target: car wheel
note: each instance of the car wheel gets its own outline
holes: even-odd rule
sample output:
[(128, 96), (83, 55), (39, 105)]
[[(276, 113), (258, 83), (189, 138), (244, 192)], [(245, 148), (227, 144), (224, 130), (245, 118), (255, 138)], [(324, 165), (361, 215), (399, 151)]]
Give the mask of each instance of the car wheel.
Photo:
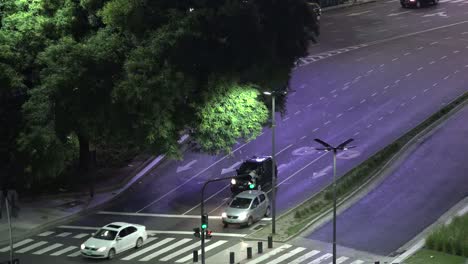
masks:
[(143, 244), (143, 239), (140, 237), (139, 237), (136, 242), (135, 247), (136, 249), (140, 248)]
[(265, 213), (265, 217), (269, 217), (271, 212), (270, 206), (268, 206)]
[(113, 259), (114, 258), (116, 254), (115, 249), (111, 248), (108, 253), (108, 259)]
[(253, 218), (251, 217), (248, 218), (247, 226), (251, 226), (253, 223)]

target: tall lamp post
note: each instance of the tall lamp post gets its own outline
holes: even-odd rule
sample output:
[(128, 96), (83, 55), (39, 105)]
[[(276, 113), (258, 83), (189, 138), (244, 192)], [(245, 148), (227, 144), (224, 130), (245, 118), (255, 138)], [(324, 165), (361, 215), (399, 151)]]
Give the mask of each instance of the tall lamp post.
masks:
[(346, 145), (355, 140), (351, 138), (338, 145), (337, 147), (334, 147), (327, 143), (321, 140), (316, 138), (314, 140), (324, 146), (324, 148), (316, 148), (316, 150), (325, 150), (326, 152), (331, 151), (333, 151), (333, 264), (336, 264), (336, 206), (336, 199), (336, 160), (337, 152), (340, 150), (346, 150), (350, 148), (354, 148), (356, 146), (351, 146), (347, 147)]
[(264, 94), (267, 95), (271, 96), (272, 100), (272, 104), (271, 111), (272, 115), (271, 117), (272, 139), (272, 201), (272, 234), (276, 234), (276, 225), (275, 227), (276, 221), (276, 189), (277, 179), (276, 170), (275, 147), (275, 125), (276, 127), (275, 118), (275, 102), (276, 96), (280, 95), (284, 95), (288, 93), (285, 91), (265, 91)]

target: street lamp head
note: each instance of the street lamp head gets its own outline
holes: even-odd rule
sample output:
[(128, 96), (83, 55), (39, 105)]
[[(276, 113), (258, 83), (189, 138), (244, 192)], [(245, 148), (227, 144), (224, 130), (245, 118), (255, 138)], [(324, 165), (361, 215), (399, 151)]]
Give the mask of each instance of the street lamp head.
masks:
[(325, 142), (317, 138), (315, 138), (314, 141), (315, 141), (327, 148), (327, 149), (332, 148), (332, 146)]
[[(345, 149), (346, 145), (355, 140), (351, 138), (347, 140), (337, 146), (336, 148), (341, 150), (346, 150), (347, 148)], [(349, 146), (348, 148), (350, 148)]]
[(267, 95), (271, 95), (272, 93), (268, 91), (264, 91), (263, 94)]

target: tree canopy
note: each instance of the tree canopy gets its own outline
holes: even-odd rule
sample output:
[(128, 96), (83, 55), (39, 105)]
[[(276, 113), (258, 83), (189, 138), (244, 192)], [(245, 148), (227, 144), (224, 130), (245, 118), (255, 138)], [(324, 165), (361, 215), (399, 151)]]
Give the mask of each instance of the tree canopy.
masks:
[[(20, 103), (0, 113), (7, 115), (16, 113), (18, 124), (13, 132), (14, 151), (33, 175), (56, 176), (76, 160), (86, 169), (90, 150), (102, 145), (125, 142), (144, 151), (180, 156), (177, 140), (187, 130), (206, 153), (228, 152), (238, 139), (251, 140), (259, 134), (268, 119), (268, 109), (259, 91), (286, 88), (294, 61), (306, 54), (308, 42), (307, 26), (315, 22), (304, 0), (91, 0), (6, 0), (1, 3), (0, 52), (0, 83), (2, 100), (10, 100), (14, 91), (21, 91)], [(5, 125), (16, 120), (2, 119)]]

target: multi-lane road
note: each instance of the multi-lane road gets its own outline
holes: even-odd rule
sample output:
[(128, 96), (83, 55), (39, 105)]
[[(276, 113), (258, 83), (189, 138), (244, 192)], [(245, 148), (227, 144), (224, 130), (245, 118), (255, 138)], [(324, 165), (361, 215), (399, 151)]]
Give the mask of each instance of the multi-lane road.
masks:
[[(322, 15), (322, 33), (319, 44), (310, 47), (311, 56), (301, 59), (293, 73), (290, 86), (296, 91), (288, 95), (287, 115), (277, 117), (276, 137), (277, 161), (279, 171), (278, 180), (277, 209), (280, 214), (311, 196), (331, 181), (331, 156), (315, 151), (313, 139), (317, 137), (336, 144), (350, 137), (355, 139), (356, 148), (338, 157), (338, 176), (343, 174), (397, 138), (449, 102), (467, 90), (468, 62), (468, 0), (441, 1), (439, 5), (416, 9), (401, 9), (398, 1), (378, 1), (374, 3), (326, 12)], [(49, 235), (37, 236), (17, 248), (23, 263), (76, 263), (87, 261), (67, 256), (73, 255), (80, 243), (92, 229), (114, 221), (125, 221), (143, 224), (157, 234), (137, 259), (153, 254), (157, 250), (167, 250), (146, 259), (156, 263), (165, 263), (181, 259), (190, 254), (190, 245), (196, 244), (191, 231), (198, 223), (201, 184), (210, 178), (231, 175), (244, 159), (253, 155), (271, 155), (271, 130), (265, 129), (262, 135), (250, 142), (239, 142), (231, 155), (210, 156), (191, 149), (185, 152), (182, 161), (166, 160), (142, 180), (101, 212), (89, 215), (67, 224), (67, 228), (54, 228)], [(207, 189), (206, 210), (212, 216), (209, 227), (218, 234), (207, 254), (214, 254), (235, 243), (252, 229), (235, 227), (223, 228), (219, 217), (230, 195), (227, 181), (211, 184)], [(388, 243), (380, 241), (375, 232), (349, 232), (342, 241), (345, 246), (384, 255), (405, 243), (422, 228), (430, 224), (430, 220), (418, 221), (419, 217), (413, 216), (410, 230), (401, 230), (397, 237)], [(359, 217), (349, 223), (345, 215), (362, 215), (373, 208), (369, 203), (379, 202), (390, 197), (372, 198), (366, 198), (344, 214), (340, 223), (359, 230)], [(446, 202), (437, 202), (439, 209), (427, 212), (434, 219), (459, 197), (451, 196)], [(327, 242), (328, 233), (326, 226), (310, 237)], [(186, 251), (175, 254), (179, 249), (173, 245), (180, 240), (186, 241)], [(361, 263), (350, 257), (342, 256), (343, 263)], [(399, 210), (397, 204), (389, 202), (389, 212)], [(170, 260), (163, 258), (174, 252), (174, 258)], [(390, 222), (381, 220), (382, 227)], [(360, 234), (367, 234), (364, 238), (356, 238)], [(365, 242), (376, 247), (364, 247)], [(45, 247), (50, 249), (33, 254)], [(28, 245), (39, 245), (28, 249)]]

